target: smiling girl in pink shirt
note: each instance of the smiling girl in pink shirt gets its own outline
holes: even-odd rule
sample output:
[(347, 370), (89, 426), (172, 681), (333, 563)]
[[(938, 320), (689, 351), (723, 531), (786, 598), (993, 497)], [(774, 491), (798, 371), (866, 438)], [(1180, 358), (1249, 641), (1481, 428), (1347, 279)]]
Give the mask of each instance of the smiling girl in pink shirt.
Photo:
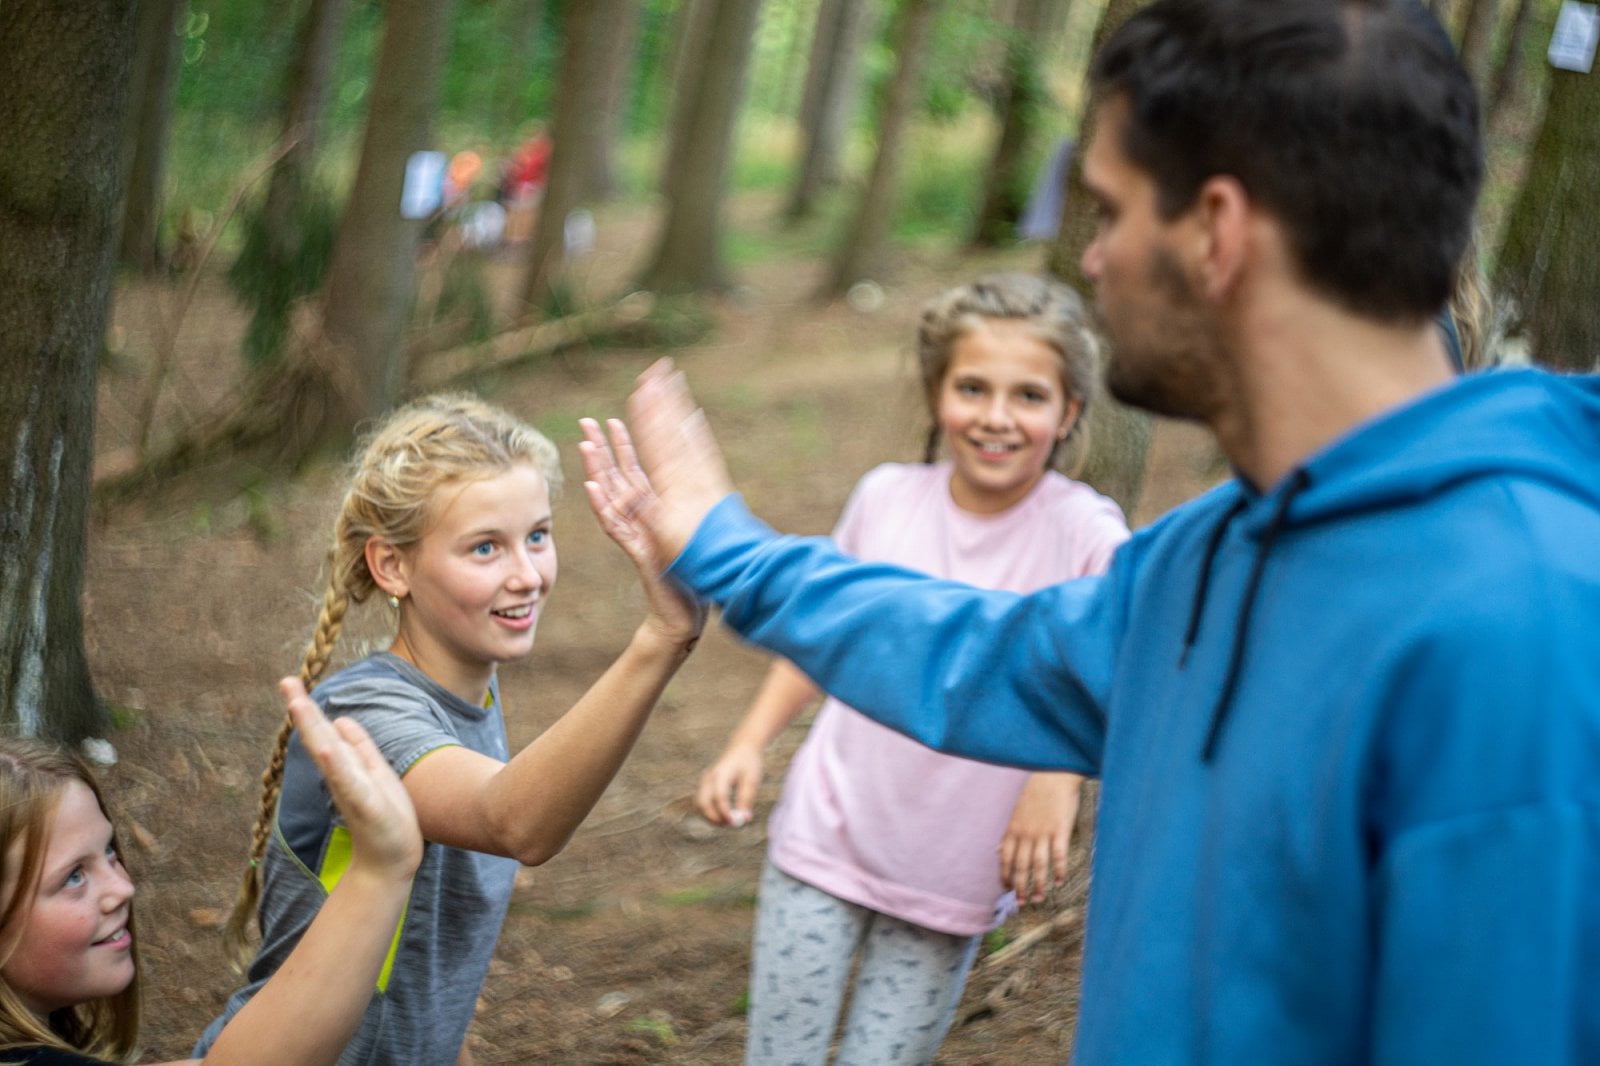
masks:
[[(824, 1063), (846, 992), (851, 992), (837, 1063), (929, 1063), (948, 1029), (981, 936), (1007, 917), (1016, 897), (1035, 902), (1063, 878), (1081, 778), (998, 767), (935, 753), (829, 698), (789, 767), (780, 802), (772, 814), (755, 931), (746, 1063)], [(883, 464), (861, 478), (833, 534), (849, 553), (973, 584), (1022, 592), (1103, 570), (1128, 531), (1116, 504), (1050, 468), (1061, 444), (1074, 434), (1093, 386), (1097, 350), (1077, 295), (1063, 284), (1024, 274), (996, 274), (947, 291), (924, 310), (917, 342), (922, 379), (933, 422), (923, 464)], [(779, 660), (719, 759), (703, 775), (696, 799), (701, 812), (716, 825), (739, 826), (749, 822), (767, 747), (821, 693), (797, 668)], [(852, 990), (849, 969), (857, 953), (861, 961)]]

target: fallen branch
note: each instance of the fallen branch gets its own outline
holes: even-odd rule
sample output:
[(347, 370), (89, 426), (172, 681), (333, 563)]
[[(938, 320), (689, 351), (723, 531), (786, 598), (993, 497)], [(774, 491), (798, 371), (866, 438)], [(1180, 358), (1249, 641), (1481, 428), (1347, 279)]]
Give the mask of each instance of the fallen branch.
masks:
[(979, 966), (979, 972), (986, 973), (1001, 969), (1014, 963), (1030, 950), (1054, 934), (1074, 926), (1082, 919), (1084, 909), (1080, 906), (1069, 906), (1054, 915), (1050, 921), (1029, 929), (1003, 948), (987, 956)]
[(634, 325), (648, 317), (654, 306), (654, 296), (640, 292), (631, 294), (610, 305), (548, 321), (544, 321), (503, 332), (483, 341), (446, 350), (423, 358), (413, 376), (413, 387), (420, 391), (429, 391), (453, 384), (467, 377), (507, 367), (536, 356), (550, 354), (605, 332)]

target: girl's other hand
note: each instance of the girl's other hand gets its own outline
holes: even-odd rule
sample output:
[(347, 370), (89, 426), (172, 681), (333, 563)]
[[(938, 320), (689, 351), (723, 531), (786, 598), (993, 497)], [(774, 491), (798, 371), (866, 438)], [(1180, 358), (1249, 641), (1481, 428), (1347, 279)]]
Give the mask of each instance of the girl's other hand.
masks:
[(302, 742), (327, 783), (332, 798), (352, 836), (353, 864), (378, 870), (409, 880), (421, 861), (423, 845), (413, 805), (403, 784), (360, 724), (344, 717), (332, 723), (307, 693), (298, 677), (282, 678), (278, 689)]
[(706, 619), (706, 606), (689, 599), (660, 575), (667, 564), (644, 518), (657, 504), (654, 491), (638, 462), (627, 428), (619, 419), (608, 420), (609, 444), (595, 419), (579, 420), (584, 439), (578, 446), (586, 474), (585, 490), (592, 508), (603, 530), (624, 550), (639, 571), (647, 601), (648, 621), (670, 641), (690, 648), (699, 637)]
[(1015, 891), (1019, 905), (1042, 902), (1049, 889), (1064, 884), (1067, 876), (1068, 852), (1077, 811), (1082, 777), (1067, 773), (1035, 773), (1030, 776), (1014, 809), (1012, 817), (999, 847), (1000, 879), (1004, 887)]
[(696, 805), (704, 817), (713, 824), (736, 828), (749, 824), (753, 817), (753, 807), (764, 769), (761, 750), (743, 745), (732, 745), (702, 775), (696, 797)]

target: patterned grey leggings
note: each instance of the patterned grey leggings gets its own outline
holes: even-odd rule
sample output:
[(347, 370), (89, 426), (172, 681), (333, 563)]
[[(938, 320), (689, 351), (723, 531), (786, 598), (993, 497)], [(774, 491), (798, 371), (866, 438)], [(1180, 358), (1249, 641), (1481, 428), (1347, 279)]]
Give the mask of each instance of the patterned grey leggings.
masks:
[(860, 950), (860, 963), (836, 1061), (837, 1066), (917, 1065), (931, 1062), (953, 1019), (980, 937), (940, 933), (845, 901), (786, 875), (767, 862), (762, 875), (752, 959), (746, 1066), (821, 1066), (825, 1064), (847, 985), (852, 958)]

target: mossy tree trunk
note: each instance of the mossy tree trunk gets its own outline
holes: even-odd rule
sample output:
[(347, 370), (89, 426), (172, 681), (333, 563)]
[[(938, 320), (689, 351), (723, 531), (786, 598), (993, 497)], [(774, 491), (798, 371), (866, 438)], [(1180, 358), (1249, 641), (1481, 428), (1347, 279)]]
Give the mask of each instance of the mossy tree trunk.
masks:
[(139, 0), (132, 74), (125, 113), (123, 159), (123, 199), (118, 256), (121, 264), (141, 273), (151, 273), (163, 265), (166, 257), (160, 241), (164, 202), (164, 186), (169, 135), (178, 70), (177, 18), (187, 8), (176, 0)]
[(755, 30), (761, 8), (760, 0), (700, 0), (713, 6), (705, 15), (706, 36), (679, 92), (687, 94), (679, 111), (663, 187), (667, 198), (666, 214), (654, 253), (640, 281), (642, 288), (659, 292), (683, 292), (724, 288), (729, 284), (721, 248), (722, 213), (737, 118), (745, 92)]
[(611, 37), (618, 22), (636, 21), (638, 0), (587, 0), (569, 5), (565, 14), (563, 56), (551, 127), (551, 154), (537, 224), (533, 233), (521, 297), (524, 308), (535, 309), (546, 301), (562, 263), (565, 218), (583, 200), (598, 141), (604, 134), (595, 117), (603, 110), (609, 90), (607, 62), (613, 51)]
[(799, 222), (813, 216), (823, 190), (838, 180), (844, 140), (858, 94), (861, 51), (869, 14), (868, 0), (823, 0), (819, 6), (800, 115), (802, 146), (801, 163), (784, 212), (788, 222)]
[(1488, 88), (1493, 45), (1498, 26), (1500, 10), (1499, 0), (1471, 0), (1464, 17), (1459, 50), (1463, 65), (1482, 93)]
[(932, 26), (939, 6), (936, 0), (904, 0), (898, 13), (899, 22), (894, 34), (897, 64), (878, 116), (878, 145), (869, 177), (849, 226), (835, 252), (821, 296), (830, 297), (844, 293), (857, 282), (881, 272), (886, 243), (899, 198), (899, 184), (905, 135), (921, 92), (923, 70)]
[(83, 645), (81, 606), (88, 494), (92, 464), (96, 372), (107, 323), (121, 176), (119, 163), (134, 30), (134, 0), (104, 0), (90, 5), (67, 0), (4, 0), (0, 16), (0, 127), (7, 147), (0, 154), (0, 438), (8, 444), (0, 471), (0, 730), (72, 740), (103, 732), (107, 719), (92, 685)]
[(1000, 98), (996, 108), (1000, 123), (985, 181), (971, 243), (976, 247), (997, 247), (1013, 240), (1028, 196), (1032, 145), (1041, 109), (1049, 102), (1040, 59), (1049, 47), (1048, 33), (1060, 0), (1019, 0), (1012, 23), (1007, 29), (1005, 66)]
[[(1103, 392), (1090, 404), (1087, 416), (1087, 453), (1080, 478), (1117, 502), (1128, 516), (1132, 516), (1141, 491), (1154, 424), (1151, 416), (1114, 400)], [(1069, 169), (1064, 209), (1057, 237), (1047, 253), (1046, 270), (1077, 288), (1088, 299), (1093, 291), (1081, 269), (1082, 253), (1094, 237), (1097, 221), (1094, 204), (1083, 185), (1081, 161), (1093, 132), (1093, 110), (1089, 112), (1080, 128), (1078, 146)], [(1110, 32), (1148, 0), (1109, 0), (1095, 35), (1095, 50)]]
[(1600, 218), (1593, 209), (1594, 190), (1600, 187), (1600, 106), (1600, 67), (1599, 63), (1590, 73), (1551, 70), (1545, 118), (1522, 186), (1509, 219), (1496, 268), (1496, 292), (1512, 301), (1536, 362), (1565, 370), (1588, 370), (1600, 365), (1600, 309), (1596, 309), (1594, 249), (1600, 241)]
[(425, 220), (402, 218), (400, 209), (407, 161), (416, 152), (433, 148), (432, 128), (448, 41), (452, 3), (448, 0), (387, 0), (383, 42), (372, 85), (368, 115), (358, 166), (336, 237), (324, 295), (322, 328), (326, 338), (343, 355), (330, 384), (335, 396), (334, 417), (344, 424), (325, 427), (330, 432), (345, 431), (391, 407), (405, 389), (409, 365), (405, 335), (416, 287), (415, 262)]
[(635, 60), (641, 29), (641, 5), (637, 0), (626, 3), (605, 5), (611, 10), (605, 33), (605, 49), (599, 60), (602, 84), (596, 111), (589, 119), (595, 127), (584, 162), (582, 182), (582, 199), (588, 202), (602, 202), (615, 199), (621, 191), (617, 152), (629, 107)]

